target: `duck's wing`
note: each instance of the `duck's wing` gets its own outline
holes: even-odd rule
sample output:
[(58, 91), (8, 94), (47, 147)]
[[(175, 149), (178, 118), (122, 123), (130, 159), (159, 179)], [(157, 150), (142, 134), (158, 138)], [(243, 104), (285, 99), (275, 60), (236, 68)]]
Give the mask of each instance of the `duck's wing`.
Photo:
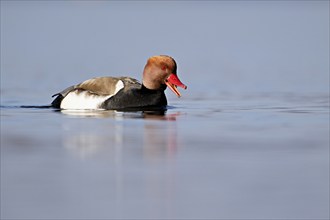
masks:
[(90, 79), (83, 82), (75, 86), (74, 89), (85, 90), (83, 91), (88, 91), (96, 95), (103, 95), (107, 96), (116, 94), (124, 85), (120, 78), (110, 77), (98, 77), (96, 78)]
[[(65, 103), (70, 103), (77, 102), (70, 99), (74, 97), (74, 99), (79, 100), (80, 103), (84, 103), (88, 104), (88, 100), (82, 100), (82, 97), (93, 97), (94, 100), (102, 100), (107, 99), (115, 95), (119, 91), (125, 87), (130, 87), (135, 84), (136, 86), (141, 85), (137, 80), (129, 77), (96, 77), (98, 78), (93, 78), (85, 81), (77, 85), (69, 87), (61, 92), (52, 96), (57, 96), (51, 105), (56, 108), (61, 108), (62, 101), (64, 100)], [(67, 100), (65, 99), (67, 96)]]

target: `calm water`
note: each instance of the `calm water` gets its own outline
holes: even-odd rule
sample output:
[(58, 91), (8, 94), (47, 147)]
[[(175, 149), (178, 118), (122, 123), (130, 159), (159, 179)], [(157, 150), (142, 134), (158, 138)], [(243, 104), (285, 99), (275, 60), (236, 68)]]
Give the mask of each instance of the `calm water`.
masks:
[[(49, 1), (1, 1), (1, 215), (1, 219), (118, 219), (122, 218), (161, 219), (171, 218), (220, 219), (329, 219), (329, 1), (262, 2), (182, 2), (134, 3), (73, 1), (68, 3)], [(52, 109), (20, 108), (19, 105), (48, 105), (51, 101), (50, 96), (66, 87), (91, 77), (105, 75), (128, 75), (139, 78), (147, 57), (156, 54), (170, 54), (177, 60), (180, 78), (188, 87), (179, 100), (167, 90), (170, 107), (164, 116), (138, 112), (92, 111), (87, 112), (57, 111)]]
[(165, 116), (142, 115), (142, 113), (94, 112), (83, 113), (61, 112), (45, 109), (1, 108), (1, 214), (3, 218), (153, 218), (296, 218), (327, 218), (329, 209), (329, 114), (328, 97), (290, 97), (253, 97), (212, 100), (184, 100), (172, 103), (176, 107), (169, 110)]

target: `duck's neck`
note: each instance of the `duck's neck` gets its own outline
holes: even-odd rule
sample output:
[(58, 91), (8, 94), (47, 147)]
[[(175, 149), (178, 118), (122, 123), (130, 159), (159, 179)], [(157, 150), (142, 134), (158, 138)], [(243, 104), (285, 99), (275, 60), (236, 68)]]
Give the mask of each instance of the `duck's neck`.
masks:
[(168, 87), (164, 84), (160, 85), (161, 86), (155, 89), (151, 89), (147, 87), (142, 83), (142, 85), (141, 89), (147, 91), (161, 91), (159, 90), (163, 91)]
[(154, 82), (156, 81), (152, 81), (145, 79), (144, 78), (142, 83), (144, 86), (145, 87), (148, 89), (153, 90), (157, 90), (161, 88), (161, 84), (159, 83)]
[(143, 74), (142, 84), (148, 89), (153, 90), (157, 90), (161, 88), (163, 83), (162, 84), (162, 80), (158, 77), (156, 72), (152, 70), (154, 69), (152, 68), (145, 68)]

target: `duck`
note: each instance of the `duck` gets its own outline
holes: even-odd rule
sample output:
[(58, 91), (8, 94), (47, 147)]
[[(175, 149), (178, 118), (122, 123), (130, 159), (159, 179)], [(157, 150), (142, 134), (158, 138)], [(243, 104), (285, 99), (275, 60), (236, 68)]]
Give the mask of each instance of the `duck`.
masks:
[(158, 55), (149, 57), (143, 71), (141, 84), (137, 79), (129, 77), (112, 77), (108, 76), (92, 78), (76, 85), (71, 86), (58, 93), (54, 94), (55, 99), (52, 101), (51, 106), (58, 109), (67, 110), (124, 110), (133, 109), (137, 110), (154, 109), (167, 109), (167, 99), (164, 92), (168, 86), (177, 97), (181, 97), (178, 87), (185, 89), (188, 87), (179, 80), (177, 73), (177, 66), (176, 62), (171, 56), (165, 55)]

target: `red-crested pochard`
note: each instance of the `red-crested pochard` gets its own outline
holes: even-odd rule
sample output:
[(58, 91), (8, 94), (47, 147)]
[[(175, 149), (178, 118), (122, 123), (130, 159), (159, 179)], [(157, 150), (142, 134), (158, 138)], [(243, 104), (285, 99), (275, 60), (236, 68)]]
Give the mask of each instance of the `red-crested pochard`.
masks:
[(168, 86), (179, 98), (181, 95), (176, 86), (186, 89), (188, 87), (179, 80), (177, 73), (177, 66), (175, 61), (172, 57), (164, 55), (158, 55), (149, 58), (143, 72), (142, 84), (138, 82), (138, 80), (128, 77), (98, 77), (87, 80), (77, 85), (69, 87), (61, 92), (54, 95), (56, 97), (51, 104), (54, 108), (77, 110), (84, 110), (105, 109), (110, 110), (139, 109), (146, 109), (150, 108), (155, 109), (166, 109), (167, 101), (164, 91)]

